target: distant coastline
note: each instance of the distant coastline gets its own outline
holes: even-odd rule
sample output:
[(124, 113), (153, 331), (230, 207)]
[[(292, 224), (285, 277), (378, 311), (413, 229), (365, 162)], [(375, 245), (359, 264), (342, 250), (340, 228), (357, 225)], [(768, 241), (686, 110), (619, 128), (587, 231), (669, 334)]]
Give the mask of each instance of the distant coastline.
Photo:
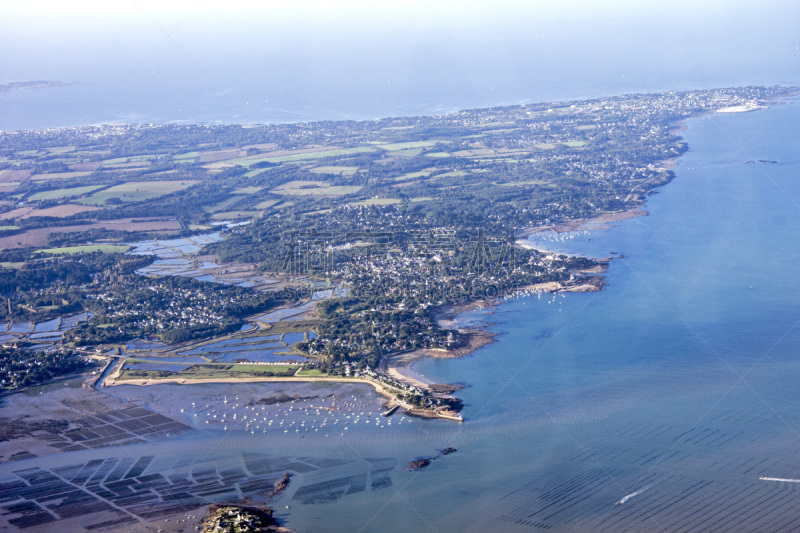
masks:
[(55, 80), (36, 80), (32, 81), (12, 82), (0, 84), (0, 93), (4, 93), (14, 91), (30, 89), (48, 88), (72, 85), (72, 83)]

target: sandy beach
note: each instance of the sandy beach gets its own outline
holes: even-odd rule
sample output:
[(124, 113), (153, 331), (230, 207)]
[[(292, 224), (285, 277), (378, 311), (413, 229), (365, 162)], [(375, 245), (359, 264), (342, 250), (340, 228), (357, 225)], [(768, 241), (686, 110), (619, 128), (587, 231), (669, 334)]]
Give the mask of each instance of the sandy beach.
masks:
[(736, 106), (732, 106), (719, 109), (715, 112), (720, 113), (737, 113), (748, 112), (767, 108), (764, 106), (750, 103), (752, 104), (745, 104)]

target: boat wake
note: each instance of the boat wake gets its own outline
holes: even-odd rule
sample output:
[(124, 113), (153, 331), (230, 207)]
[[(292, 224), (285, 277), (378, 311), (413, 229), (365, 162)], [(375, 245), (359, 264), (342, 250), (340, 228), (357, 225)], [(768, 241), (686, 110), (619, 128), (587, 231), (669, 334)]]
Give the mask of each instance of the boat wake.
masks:
[(780, 478), (766, 477), (762, 476), (758, 479), (765, 481), (787, 482), (792, 483), (800, 483), (800, 479), (792, 479)]
[(636, 496), (641, 494), (650, 488), (651, 488), (651, 484), (646, 486), (636, 491), (625, 496), (616, 502), (615, 505), (621, 505), (625, 503), (630, 499)]

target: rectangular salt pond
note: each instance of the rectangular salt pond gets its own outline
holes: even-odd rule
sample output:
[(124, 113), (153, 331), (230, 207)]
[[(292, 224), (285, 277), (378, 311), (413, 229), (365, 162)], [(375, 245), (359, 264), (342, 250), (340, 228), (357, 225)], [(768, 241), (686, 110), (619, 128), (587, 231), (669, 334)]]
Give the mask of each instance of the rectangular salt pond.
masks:
[(156, 260), (152, 263), (152, 266), (177, 265), (178, 266), (191, 267), (191, 262), (185, 259), (160, 259)]
[(286, 333), (283, 337), (283, 342), (288, 345), (291, 345), (304, 340), (305, 336), (303, 333)]
[(59, 317), (48, 321), (40, 322), (35, 324), (34, 331), (37, 332), (42, 332), (55, 331), (59, 329), (61, 318)]
[(91, 313), (79, 313), (81, 314), (72, 315), (62, 318), (61, 323), (61, 329), (66, 330), (70, 329), (76, 326), (81, 322), (86, 321), (94, 315)]
[(127, 350), (132, 351), (157, 350), (168, 348), (169, 345), (161, 342), (155, 341), (148, 341), (140, 339), (135, 339), (137, 340), (129, 341), (126, 345)]
[(277, 310), (255, 318), (255, 320), (263, 322), (277, 322), (283, 319), (300, 314), (307, 311), (307, 309), (297, 308), (291, 308), (287, 309), (283, 309)]
[(209, 282), (229, 285), (232, 283), (218, 278), (213, 275), (203, 275), (193, 278), (199, 281)]
[(33, 333), (29, 335), (29, 339), (35, 340), (48, 341), (54, 341), (61, 340), (64, 332), (54, 331), (45, 331), (38, 333)]

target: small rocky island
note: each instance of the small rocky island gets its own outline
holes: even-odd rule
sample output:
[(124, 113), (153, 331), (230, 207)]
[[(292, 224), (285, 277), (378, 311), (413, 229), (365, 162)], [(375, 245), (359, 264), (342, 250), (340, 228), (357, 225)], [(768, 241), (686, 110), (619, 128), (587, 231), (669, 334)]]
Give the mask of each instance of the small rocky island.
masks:
[(428, 466), (435, 460), (446, 455), (449, 455), (459, 450), (451, 447), (440, 449), (438, 454), (434, 456), (426, 457), (421, 458), (410, 461), (407, 467), (408, 470), (413, 471), (419, 470)]
[(245, 533), (260, 533), (264, 532), (291, 533), (292, 530), (281, 527), (275, 522), (272, 509), (233, 505), (212, 505), (209, 509), (209, 516), (204, 519), (202, 533), (226, 533), (230, 532)]

